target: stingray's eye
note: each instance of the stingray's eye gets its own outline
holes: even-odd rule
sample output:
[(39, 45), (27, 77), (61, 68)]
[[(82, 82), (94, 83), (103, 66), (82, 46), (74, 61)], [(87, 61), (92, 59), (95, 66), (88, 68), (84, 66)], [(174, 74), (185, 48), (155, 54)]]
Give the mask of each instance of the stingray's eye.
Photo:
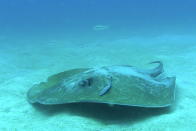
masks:
[(84, 87), (87, 85), (88, 85), (88, 81), (87, 80), (83, 80), (79, 82), (79, 86)]
[(91, 78), (87, 78), (89, 79), (82, 80), (79, 82), (79, 86), (84, 87), (91, 86), (93, 79)]

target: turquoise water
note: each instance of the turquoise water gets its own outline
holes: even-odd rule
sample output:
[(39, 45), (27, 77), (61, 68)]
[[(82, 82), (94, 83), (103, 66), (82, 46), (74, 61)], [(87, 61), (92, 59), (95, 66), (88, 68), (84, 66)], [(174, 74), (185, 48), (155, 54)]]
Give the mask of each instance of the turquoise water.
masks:
[[(193, 0), (163, 0), (76, 0), (0, 0), (0, 105), (0, 131), (22, 131), (58, 131), (62, 130), (67, 131), (71, 130), (78, 131), (115, 131), (150, 130), (154, 131), (161, 130), (185, 130), (187, 131), (196, 130), (196, 102), (195, 104), (196, 96), (195, 80), (196, 74), (196, 23), (196, 2)], [(170, 76), (176, 76), (176, 101), (170, 108), (164, 109), (149, 109), (118, 106), (113, 106), (94, 104), (81, 104), (49, 106), (33, 106), (26, 101), (26, 93), (33, 85), (46, 80), (48, 76), (67, 70), (75, 68), (90, 67), (97, 67), (115, 65), (132, 65), (144, 68), (152, 68), (147, 63), (155, 60), (159, 60), (163, 61), (166, 73)]]
[[(112, 37), (122, 37), (124, 36), (129, 37), (135, 35), (157, 35), (170, 33), (171, 34), (187, 34), (195, 33), (195, 22), (196, 18), (195, 13), (196, 13), (195, 6), (196, 3), (192, 0), (182, 1), (171, 1), (167, 0), (163, 1), (159, 0), (158, 1), (152, 0), (147, 1), (143, 0), (124, 0), (123, 2), (119, 0), (108, 1), (100, 0), (86, 0), (82, 1), (76, 0), (61, 0), (57, 1), (51, 0), (43, 1), (35, 0), (21, 0), (17, 1), (11, 0), (2, 0), (0, 4), (0, 22), (1, 34), (11, 34), (15, 36), (16, 34), (26, 36), (41, 36), (56, 38), (69, 39), (77, 37), (86, 37), (89, 35), (98, 39), (101, 37), (111, 38)], [(109, 30), (108, 30), (103, 33), (93, 31), (92, 28), (97, 25), (109, 26)]]

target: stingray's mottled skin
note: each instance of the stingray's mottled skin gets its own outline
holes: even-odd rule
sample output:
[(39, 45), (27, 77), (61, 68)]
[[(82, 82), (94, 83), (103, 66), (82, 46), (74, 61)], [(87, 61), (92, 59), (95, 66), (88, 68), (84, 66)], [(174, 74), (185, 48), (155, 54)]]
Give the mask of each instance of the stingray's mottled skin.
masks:
[(47, 82), (43, 82), (39, 84), (35, 85), (28, 91), (27, 98), (30, 103), (53, 104), (60, 104), (80, 102), (89, 102), (102, 103), (124, 105), (132, 106), (149, 107), (164, 107), (168, 106), (172, 104), (175, 98), (175, 77), (165, 77), (163, 73), (163, 65), (161, 61), (156, 61), (151, 63), (156, 63), (160, 64), (155, 68), (150, 70), (145, 70), (139, 69), (135, 67), (129, 66), (112, 66), (97, 68), (75, 69), (63, 72), (52, 76), (48, 78)]

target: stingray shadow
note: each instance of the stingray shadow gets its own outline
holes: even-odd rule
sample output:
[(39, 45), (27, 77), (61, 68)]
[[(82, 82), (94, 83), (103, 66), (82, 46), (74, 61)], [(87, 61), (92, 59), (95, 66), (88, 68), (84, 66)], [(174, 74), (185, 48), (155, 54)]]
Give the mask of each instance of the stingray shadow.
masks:
[(88, 103), (72, 103), (72, 104), (52, 105), (48, 105), (34, 104), (34, 107), (38, 110), (40, 111), (47, 116), (49, 116), (61, 113), (65, 113), (73, 115), (78, 115), (80, 116), (89, 118), (100, 122), (103, 124), (118, 124), (123, 123), (121, 124), (132, 123), (144, 120), (148, 118), (160, 115), (169, 113), (172, 111), (171, 108), (167, 107), (163, 108), (147, 108), (139, 107), (121, 106), (117, 105), (111, 106), (106, 104)]

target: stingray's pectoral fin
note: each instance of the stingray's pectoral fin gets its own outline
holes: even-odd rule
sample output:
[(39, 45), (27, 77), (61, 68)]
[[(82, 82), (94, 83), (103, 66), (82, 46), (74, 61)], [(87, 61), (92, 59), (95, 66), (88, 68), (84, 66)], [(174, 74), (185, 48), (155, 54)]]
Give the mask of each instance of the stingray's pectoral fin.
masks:
[(102, 96), (109, 92), (110, 88), (111, 90), (112, 84), (112, 78), (113, 77), (109, 76), (107, 84), (104, 88), (100, 91), (99, 96)]

